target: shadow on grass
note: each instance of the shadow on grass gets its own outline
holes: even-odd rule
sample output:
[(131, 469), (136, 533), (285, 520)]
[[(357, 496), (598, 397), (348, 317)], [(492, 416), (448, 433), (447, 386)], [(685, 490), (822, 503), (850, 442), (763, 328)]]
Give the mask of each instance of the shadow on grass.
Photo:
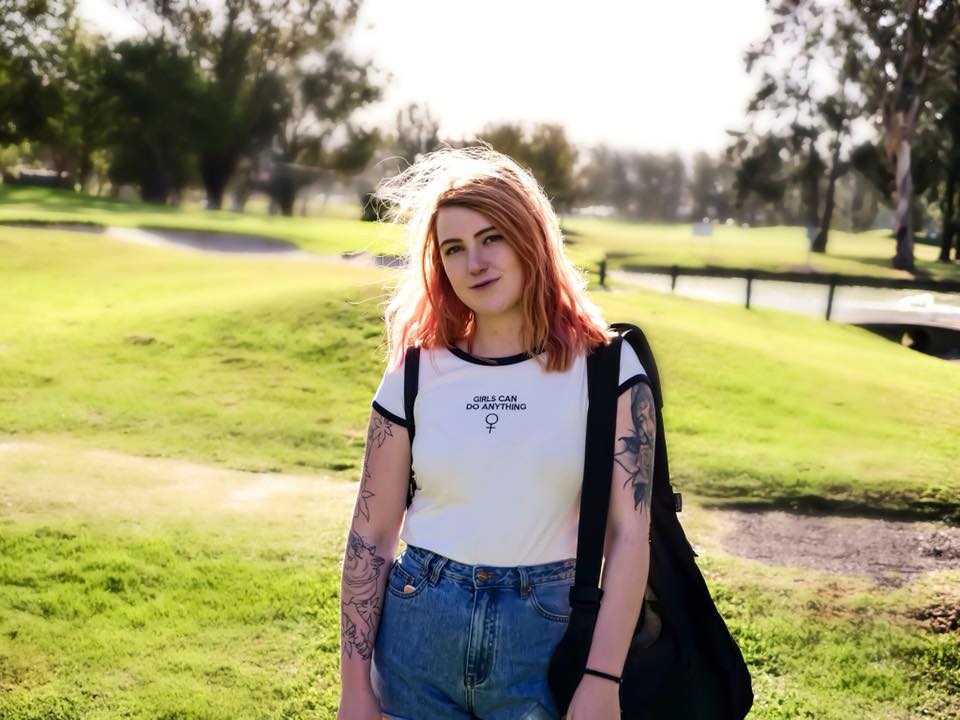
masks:
[(882, 505), (864, 500), (854, 500), (847, 498), (829, 498), (810, 494), (762, 499), (741, 500), (703, 497), (701, 503), (707, 509), (726, 509), (750, 512), (783, 511), (801, 515), (826, 516), (913, 521), (943, 521), (954, 524), (960, 524), (960, 501), (955, 502), (932, 500), (910, 500), (899, 506)]
[[(831, 254), (830, 257), (845, 260), (852, 261), (880, 268), (892, 272), (898, 271), (892, 266), (892, 258), (885, 258), (867, 257), (845, 254)], [(913, 279), (934, 281), (941, 278), (936, 277), (928, 271), (919, 266), (920, 261), (916, 261), (915, 269), (913, 275)]]
[(49, 210), (79, 212), (94, 210), (133, 214), (147, 212), (170, 213), (174, 214), (180, 211), (177, 207), (139, 202), (131, 202), (81, 193), (43, 188), (15, 187), (0, 187), (0, 202), (9, 203), (26, 203), (35, 204)]
[(62, 230), (91, 233), (100, 233), (105, 232), (107, 226), (101, 223), (93, 221), (73, 221), (67, 222), (51, 221), (29, 220), (12, 220), (8, 221), (0, 221), (0, 227), (18, 227), (32, 229)]

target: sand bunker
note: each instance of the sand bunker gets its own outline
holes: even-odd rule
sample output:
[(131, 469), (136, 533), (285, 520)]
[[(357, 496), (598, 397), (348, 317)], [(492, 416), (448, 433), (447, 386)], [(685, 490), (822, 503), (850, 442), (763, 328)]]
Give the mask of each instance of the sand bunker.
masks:
[(960, 570), (960, 527), (934, 522), (916, 522), (875, 519), (803, 515), (780, 512), (713, 511), (722, 513), (730, 529), (721, 539), (722, 547), (732, 554), (777, 565), (790, 565), (843, 574), (869, 575), (882, 584), (900, 585), (919, 573), (940, 570)]

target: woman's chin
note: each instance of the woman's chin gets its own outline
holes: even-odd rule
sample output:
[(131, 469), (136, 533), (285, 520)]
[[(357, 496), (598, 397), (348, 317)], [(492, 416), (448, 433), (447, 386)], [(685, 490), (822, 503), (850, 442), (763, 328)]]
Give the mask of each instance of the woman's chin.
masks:
[(491, 303), (474, 304), (471, 309), (478, 319), (492, 319), (509, 316), (517, 313), (519, 305), (509, 305), (502, 303), (491, 302)]

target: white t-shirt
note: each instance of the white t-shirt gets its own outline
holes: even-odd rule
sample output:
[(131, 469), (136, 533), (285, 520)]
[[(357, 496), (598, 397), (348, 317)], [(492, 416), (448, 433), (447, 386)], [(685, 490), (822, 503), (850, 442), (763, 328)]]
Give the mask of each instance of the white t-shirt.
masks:
[[(421, 350), (419, 388), (414, 407), (415, 434), (411, 457), (418, 489), (407, 512), (400, 537), (406, 542), (463, 563), (506, 566), (538, 564), (575, 557), (584, 462), (587, 403), (586, 358), (578, 355), (566, 372), (545, 372), (534, 358), (523, 354), (497, 359), (480, 359), (454, 347)], [(404, 409), (404, 374), (402, 366), (384, 375), (372, 405), (384, 417), (406, 428)], [(647, 377), (631, 345), (623, 341), (619, 377), (621, 393)]]

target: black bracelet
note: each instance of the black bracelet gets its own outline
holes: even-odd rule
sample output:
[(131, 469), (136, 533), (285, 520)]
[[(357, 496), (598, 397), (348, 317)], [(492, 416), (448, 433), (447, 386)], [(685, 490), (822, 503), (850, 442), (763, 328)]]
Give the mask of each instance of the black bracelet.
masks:
[(610, 674), (600, 671), (589, 668), (584, 669), (584, 674), (592, 675), (606, 679), (617, 683), (618, 684), (622, 684), (622, 677)]

